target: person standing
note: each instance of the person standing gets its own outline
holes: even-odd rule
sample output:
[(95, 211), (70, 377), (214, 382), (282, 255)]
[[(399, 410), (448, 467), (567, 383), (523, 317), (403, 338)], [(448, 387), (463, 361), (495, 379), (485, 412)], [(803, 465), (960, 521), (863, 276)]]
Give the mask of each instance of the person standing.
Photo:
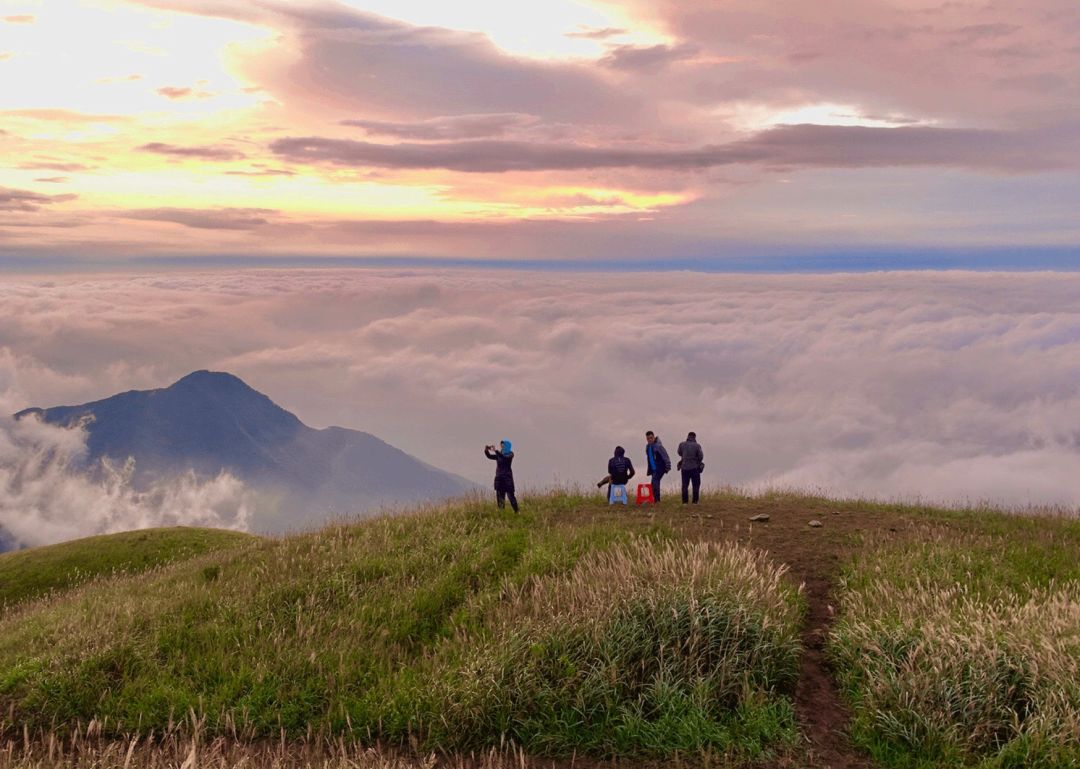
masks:
[(512, 466), (514, 455), (511, 442), (507, 440), (502, 440), (498, 449), (493, 445), (485, 446), (485, 456), (496, 462), (496, 471), (494, 481), (494, 486), (498, 508), (503, 510), (507, 497), (515, 514), (520, 510), (515, 495), (515, 487)]
[(608, 493), (609, 505), (612, 501), (612, 489), (617, 486), (623, 486), (621, 500), (625, 506), (629, 503), (625, 487), (629, 481), (636, 473), (631, 460), (625, 456), (625, 449), (621, 446), (615, 446), (614, 455), (608, 462), (608, 475), (609, 489)]
[(678, 450), (679, 461), (677, 467), (681, 471), (682, 481), (682, 503), (686, 504), (689, 500), (689, 486), (693, 486), (693, 504), (698, 504), (701, 481), (701, 473), (703, 469), (703, 451), (696, 438), (696, 433), (692, 431), (687, 434), (687, 439), (679, 445)]
[(652, 430), (646, 432), (646, 456), (648, 464), (648, 469), (647, 473), (652, 479), (651, 483), (653, 492), (654, 503), (660, 503), (660, 489), (662, 477), (671, 470), (671, 462), (668, 454), (660, 439)]

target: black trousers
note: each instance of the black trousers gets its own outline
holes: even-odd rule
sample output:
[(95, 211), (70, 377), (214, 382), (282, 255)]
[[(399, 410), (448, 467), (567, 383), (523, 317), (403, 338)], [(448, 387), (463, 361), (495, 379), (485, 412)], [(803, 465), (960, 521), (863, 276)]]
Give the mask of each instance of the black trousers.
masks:
[(699, 503), (701, 480), (701, 472), (698, 468), (694, 470), (682, 470), (682, 501), (685, 505), (689, 500), (689, 488), (692, 484), (693, 490), (693, 504)]
[(498, 508), (503, 509), (505, 505), (507, 497), (514, 512), (518, 512), (519, 508), (514, 491), (508, 491), (496, 490), (497, 504)]

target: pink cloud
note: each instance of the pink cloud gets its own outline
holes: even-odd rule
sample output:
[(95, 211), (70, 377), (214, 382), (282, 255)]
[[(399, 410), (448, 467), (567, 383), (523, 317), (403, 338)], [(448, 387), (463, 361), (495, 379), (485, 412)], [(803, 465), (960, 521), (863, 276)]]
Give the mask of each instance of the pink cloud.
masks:
[(515, 141), (481, 140), (455, 142), (386, 144), (316, 137), (287, 137), (271, 142), (273, 152), (295, 162), (321, 162), (344, 166), (450, 170), (471, 173), (500, 173), (508, 171), (574, 170), (616, 168), (632, 168), (684, 171), (739, 164), (754, 164), (789, 169), (801, 167), (958, 166), (1010, 171), (1039, 170), (1080, 166), (1080, 136), (1061, 139), (1068, 151), (1040, 153), (1031, 151), (1035, 141), (1021, 133), (920, 127), (876, 128), (849, 126), (794, 125), (775, 128), (728, 144), (680, 149), (657, 149), (645, 147), (606, 147)]
[(136, 147), (141, 151), (179, 158), (185, 158), (216, 161), (226, 161), (243, 159), (245, 154), (225, 145), (208, 145), (184, 146), (160, 142), (152, 142)]
[(222, 230), (244, 230), (256, 228), (270, 223), (267, 217), (279, 213), (270, 209), (226, 208), (205, 210), (201, 209), (160, 208), (125, 211), (117, 215), (123, 218), (137, 220), (169, 222), (197, 229)]
[(78, 196), (73, 194), (46, 195), (30, 191), (0, 187), (0, 211), (33, 212), (41, 210), (44, 206), (69, 201), (74, 199)]

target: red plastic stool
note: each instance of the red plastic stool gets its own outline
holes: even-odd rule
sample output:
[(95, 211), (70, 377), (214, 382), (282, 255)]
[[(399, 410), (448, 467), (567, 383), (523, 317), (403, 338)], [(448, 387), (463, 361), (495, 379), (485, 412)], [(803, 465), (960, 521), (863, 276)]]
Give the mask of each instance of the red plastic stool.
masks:
[(655, 503), (651, 484), (639, 484), (637, 487), (636, 502), (637, 506), (643, 504), (644, 502)]

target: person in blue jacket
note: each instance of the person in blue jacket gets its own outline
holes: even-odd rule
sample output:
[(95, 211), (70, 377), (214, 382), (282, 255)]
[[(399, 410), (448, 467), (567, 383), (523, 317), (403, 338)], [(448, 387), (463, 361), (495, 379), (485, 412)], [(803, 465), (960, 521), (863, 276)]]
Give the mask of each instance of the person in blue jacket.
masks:
[(502, 510), (505, 506), (505, 502), (508, 497), (511, 506), (515, 514), (519, 509), (515, 494), (515, 487), (512, 466), (514, 455), (511, 442), (507, 440), (502, 440), (498, 449), (493, 445), (485, 446), (485, 456), (496, 462), (496, 471), (494, 481), (494, 489), (496, 493), (497, 506)]
[(654, 502), (660, 503), (660, 489), (662, 477), (671, 470), (671, 463), (668, 453), (659, 438), (652, 430), (646, 432), (646, 457), (648, 465), (647, 473), (651, 478)]

